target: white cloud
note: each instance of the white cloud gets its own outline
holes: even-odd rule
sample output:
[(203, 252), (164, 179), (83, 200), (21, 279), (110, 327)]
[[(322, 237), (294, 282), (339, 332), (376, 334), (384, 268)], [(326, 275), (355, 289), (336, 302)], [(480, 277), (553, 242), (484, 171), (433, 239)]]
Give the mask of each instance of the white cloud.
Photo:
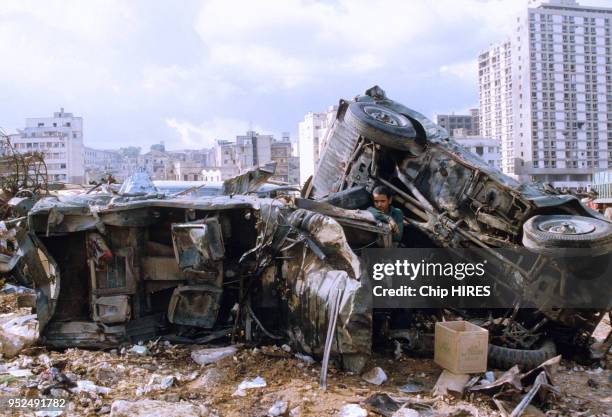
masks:
[(179, 139), (178, 147), (189, 148), (197, 148), (212, 147), (217, 139), (228, 140), (233, 140), (238, 135), (244, 134), (248, 130), (254, 130), (260, 133), (269, 133), (269, 130), (265, 129), (258, 125), (253, 126), (248, 122), (243, 120), (228, 118), (216, 118), (197, 124), (184, 120), (173, 118), (166, 119), (167, 126), (175, 130), (178, 135)]
[(478, 63), (476, 58), (472, 60), (464, 61), (441, 66), (439, 70), (440, 74), (444, 76), (451, 75), (460, 79), (476, 83), (478, 79)]
[[(339, 70), (348, 75), (376, 71), (387, 65), (400, 67), (408, 63), (419, 64), (424, 56), (430, 59), (438, 53), (442, 56), (452, 54), (454, 48), (461, 48), (461, 38), (451, 39), (445, 38), (445, 34), (460, 32), (462, 27), (472, 35), (481, 33), (484, 40), (482, 47), (486, 47), (489, 40), (495, 40), (514, 25), (514, 14), (525, 7), (521, 2), (496, 0), (485, 2), (478, 0), (438, 0), (434, 2), (423, 0), (408, 1), (400, 0), (340, 0), (336, 3), (301, 0), (264, 0), (255, 2), (242, 0), (211, 0), (203, 4), (195, 22), (195, 29), (209, 52), (207, 59), (214, 68), (242, 69), (244, 77), (255, 83), (259, 90), (267, 91), (283, 88), (289, 89), (315, 83), (320, 77), (338, 76)], [(446, 67), (451, 71), (459, 70), (458, 64), (451, 64)]]

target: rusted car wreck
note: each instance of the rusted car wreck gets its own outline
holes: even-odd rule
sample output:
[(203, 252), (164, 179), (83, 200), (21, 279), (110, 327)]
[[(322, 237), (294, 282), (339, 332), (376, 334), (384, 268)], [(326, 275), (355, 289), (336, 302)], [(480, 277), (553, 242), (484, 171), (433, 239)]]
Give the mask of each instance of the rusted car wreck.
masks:
[[(551, 259), (557, 247), (587, 248), (600, 257), (612, 252), (612, 224), (570, 196), (563, 196), (542, 186), (518, 184), (460, 147), (441, 129), (420, 114), (391, 100), (376, 86), (352, 101), (341, 101), (334, 123), (325, 139), (326, 145), (315, 177), (306, 184), (301, 197), (260, 198), (250, 194), (274, 172), (272, 166), (258, 169), (226, 182), (220, 196), (194, 197), (187, 190), (172, 196), (161, 194), (148, 179), (140, 175), (124, 183), (118, 194), (102, 190), (67, 198), (49, 197), (41, 199), (28, 213), (27, 224), (16, 233), (20, 256), (37, 291), (37, 310), (41, 340), (47, 346), (104, 348), (161, 336), (177, 342), (206, 343), (222, 338), (247, 341), (287, 338), (300, 350), (320, 359), (332, 333), (331, 355), (346, 369), (360, 371), (369, 357), (375, 336), (391, 339), (419, 339), (409, 327), (423, 317), (419, 311), (401, 312), (394, 329), (387, 324), (394, 313), (373, 311), (360, 252), (367, 247), (392, 247), (390, 227), (365, 210), (371, 205), (370, 193), (376, 185), (385, 184), (394, 190), (410, 230), (403, 244), (427, 247), (474, 247), (482, 249), (526, 247)], [(606, 309), (578, 311), (541, 309), (522, 312), (518, 303), (512, 311), (497, 312), (502, 320), (490, 321), (495, 349), (492, 356), (526, 365), (552, 356), (549, 339), (562, 335), (567, 344), (585, 343)], [(500, 263), (530, 278), (556, 274), (545, 265), (524, 265), (507, 259)], [(429, 330), (419, 323), (417, 333)], [(427, 313), (441, 318), (445, 312)]]
[(369, 212), (339, 209), (328, 204), (288, 198), (264, 199), (244, 194), (267, 172), (258, 170), (225, 184), (225, 196), (192, 198), (187, 195), (172, 197), (159, 195), (147, 178), (139, 178), (124, 186), (117, 196), (108, 193), (86, 194), (66, 199), (51, 197), (40, 200), (28, 214), (28, 233), (20, 232), (19, 245), (38, 293), (37, 310), (42, 344), (59, 348), (72, 346), (102, 348), (148, 339), (164, 334), (172, 340), (202, 343), (226, 336), (252, 340), (261, 337), (275, 338), (288, 335), (301, 350), (318, 357), (322, 355), (330, 303), (339, 302), (335, 351), (340, 354), (345, 368), (360, 369), (367, 359), (371, 344), (371, 309), (362, 290), (360, 261), (351, 247), (363, 246), (375, 241), (383, 246), (389, 243), (388, 228), (376, 222)]

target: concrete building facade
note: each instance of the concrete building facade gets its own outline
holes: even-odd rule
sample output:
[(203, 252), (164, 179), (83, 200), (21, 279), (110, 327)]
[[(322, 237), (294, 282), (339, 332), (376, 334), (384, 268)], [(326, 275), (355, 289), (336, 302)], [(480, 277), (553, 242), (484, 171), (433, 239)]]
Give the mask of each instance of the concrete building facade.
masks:
[[(517, 20), (516, 30), (510, 40), (511, 82), (504, 78), (499, 85), (503, 95), (509, 87), (512, 92), (512, 139), (502, 137), (502, 168), (520, 180), (534, 180), (552, 183), (554, 187), (580, 190), (588, 187), (595, 172), (612, 167), (612, 8), (600, 8), (581, 6), (574, 0), (532, 1)], [(486, 137), (488, 125), (494, 136), (503, 128), (503, 113), (501, 123), (492, 99), (489, 103), (486, 98), (495, 95), (493, 55), (490, 50), (480, 55), (479, 62), (481, 97), (481, 121)], [(491, 105), (491, 112), (487, 113), (487, 105)]]
[(327, 131), (334, 119), (334, 115), (337, 110), (337, 106), (330, 106), (326, 112), (310, 112), (306, 114), (303, 121), (299, 123), (298, 130), (298, 150), (300, 171), (299, 178), (299, 183), (302, 184), (313, 174), (319, 161), (320, 155), (322, 150), (325, 145), (324, 141)]
[(249, 130), (245, 135), (236, 136), (236, 141), (218, 140), (215, 146), (215, 164), (221, 171), (223, 179), (236, 175), (253, 167), (263, 165), (273, 161), (277, 163), (276, 174), (272, 179), (292, 184), (298, 184), (299, 178), (299, 165), (293, 152), (294, 146), (288, 134), (284, 133), (282, 140), (277, 140), (271, 135), (262, 135)]
[(487, 51), (481, 53), (478, 60), (479, 70), (479, 101), (480, 109), (479, 118), (480, 136), (496, 139), (501, 145), (501, 162), (503, 171), (510, 175), (514, 174), (513, 102), (512, 83), (512, 63), (511, 44), (509, 40), (493, 46)]
[(436, 115), (436, 123), (447, 130), (450, 136), (454, 138), (454, 131), (457, 129), (462, 129), (466, 131), (467, 135), (474, 136), (479, 135), (479, 109), (470, 109), (470, 114), (466, 115), (444, 114)]
[(489, 165), (496, 168), (501, 169), (501, 149), (499, 141), (493, 138), (487, 138), (479, 136), (456, 136), (454, 139), (461, 145), (468, 149), (469, 151), (478, 156)]
[(130, 174), (126, 167), (126, 158), (117, 150), (100, 150), (84, 146), (84, 160), (85, 182), (98, 181), (110, 174), (114, 178), (120, 183)]
[(81, 184), (85, 181), (84, 164), (83, 119), (65, 111), (62, 107), (59, 112), (54, 112), (53, 117), (26, 118), (26, 127), (15, 135), (10, 135), (14, 147), (19, 153), (34, 152), (40, 152), (44, 155), (49, 181)]

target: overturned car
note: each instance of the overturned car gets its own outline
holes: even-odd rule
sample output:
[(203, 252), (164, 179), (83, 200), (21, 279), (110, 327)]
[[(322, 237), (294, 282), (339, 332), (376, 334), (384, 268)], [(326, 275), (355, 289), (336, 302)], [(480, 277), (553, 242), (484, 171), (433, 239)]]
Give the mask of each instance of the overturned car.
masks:
[(224, 184), (224, 195), (198, 198), (160, 194), (146, 176), (129, 180), (117, 195), (103, 192), (67, 197), (51, 197), (40, 200), (28, 214), (28, 233), (21, 233), (18, 243), (37, 291), (37, 312), (42, 343), (55, 348), (73, 347), (102, 348), (163, 336), (176, 342), (203, 343), (226, 337), (247, 340), (289, 338), (304, 352), (321, 358), (327, 331), (330, 304), (338, 303), (334, 353), (348, 369), (361, 369), (371, 349), (371, 309), (362, 287), (363, 270), (352, 247), (360, 247), (375, 241), (381, 247), (390, 245), (388, 226), (378, 223), (367, 211), (344, 210), (327, 204), (288, 197), (266, 199), (243, 194), (274, 172), (257, 170)]
[[(540, 184), (520, 184), (465, 149), (449, 137), (448, 133), (421, 114), (388, 98), (382, 89), (375, 86), (351, 101), (341, 100), (335, 119), (324, 140), (326, 145), (315, 174), (304, 190), (304, 197), (326, 201), (347, 209), (362, 209), (371, 204), (370, 195), (375, 186), (383, 184), (395, 192), (395, 200), (403, 212), (408, 229), (404, 234), (402, 247), (475, 248), (490, 256), (499, 267), (498, 275), (503, 284), (512, 286), (517, 293), (524, 292), (536, 309), (520, 309), (522, 300), (518, 300), (509, 312), (460, 312), (466, 318), (476, 314), (484, 315), (493, 329), (491, 359), (509, 365), (519, 362), (529, 365), (554, 354), (554, 345), (549, 339), (554, 338), (561, 347), (585, 346), (593, 330), (605, 312), (611, 308), (612, 288), (609, 278), (598, 291), (607, 294), (607, 305), (578, 310), (551, 307), (562, 303), (571, 291), (579, 292), (585, 281), (566, 283), (565, 274), (568, 266), (576, 276), (586, 279), (608, 266), (612, 249), (612, 223), (596, 212), (582, 205), (575, 196), (559, 194), (551, 187)], [(514, 249), (526, 248), (537, 256), (508, 258), (500, 254), (499, 248)], [(589, 306), (588, 294), (582, 305)]]

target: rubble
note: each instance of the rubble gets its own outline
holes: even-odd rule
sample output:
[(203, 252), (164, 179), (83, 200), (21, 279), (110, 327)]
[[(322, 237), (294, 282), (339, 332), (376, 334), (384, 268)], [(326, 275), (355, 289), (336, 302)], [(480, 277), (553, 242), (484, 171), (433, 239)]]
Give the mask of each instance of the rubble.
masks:
[(384, 383), (388, 379), (386, 373), (379, 367), (375, 367), (362, 375), (363, 380), (367, 381), (368, 383), (376, 385), (380, 385)]
[(237, 396), (242, 397), (246, 396), (246, 390), (250, 390), (253, 389), (266, 387), (267, 385), (266, 381), (261, 377), (257, 377), (251, 380), (247, 379), (240, 383), (237, 388), (231, 396)]
[(391, 417), (419, 417), (420, 415), (418, 411), (410, 408), (402, 408), (393, 413)]
[(9, 358), (16, 356), (21, 350), (34, 344), (38, 338), (37, 319), (36, 315), (23, 315), (19, 316), (15, 314), (0, 315), (0, 352), (4, 357)]
[(432, 391), (432, 396), (437, 397), (439, 396), (444, 397), (450, 394), (456, 397), (461, 397), (470, 378), (469, 374), (455, 374), (445, 369), (440, 375)]
[(367, 417), (369, 412), (358, 405), (354, 404), (347, 404), (341, 408), (339, 414), (338, 412), (338, 417)]
[(197, 406), (188, 402), (169, 403), (164, 401), (152, 400), (132, 401), (117, 400), (112, 404), (110, 413), (111, 417), (155, 417), (163, 415), (177, 417), (207, 417), (211, 414), (204, 406)]
[(268, 416), (271, 417), (275, 417), (284, 416), (287, 414), (288, 410), (288, 404), (286, 401), (278, 400), (280, 401), (276, 401), (268, 411)]
[(194, 350), (191, 354), (192, 359), (199, 365), (205, 365), (216, 362), (226, 357), (235, 355), (238, 350), (236, 346), (229, 346), (221, 348), (213, 348)]

